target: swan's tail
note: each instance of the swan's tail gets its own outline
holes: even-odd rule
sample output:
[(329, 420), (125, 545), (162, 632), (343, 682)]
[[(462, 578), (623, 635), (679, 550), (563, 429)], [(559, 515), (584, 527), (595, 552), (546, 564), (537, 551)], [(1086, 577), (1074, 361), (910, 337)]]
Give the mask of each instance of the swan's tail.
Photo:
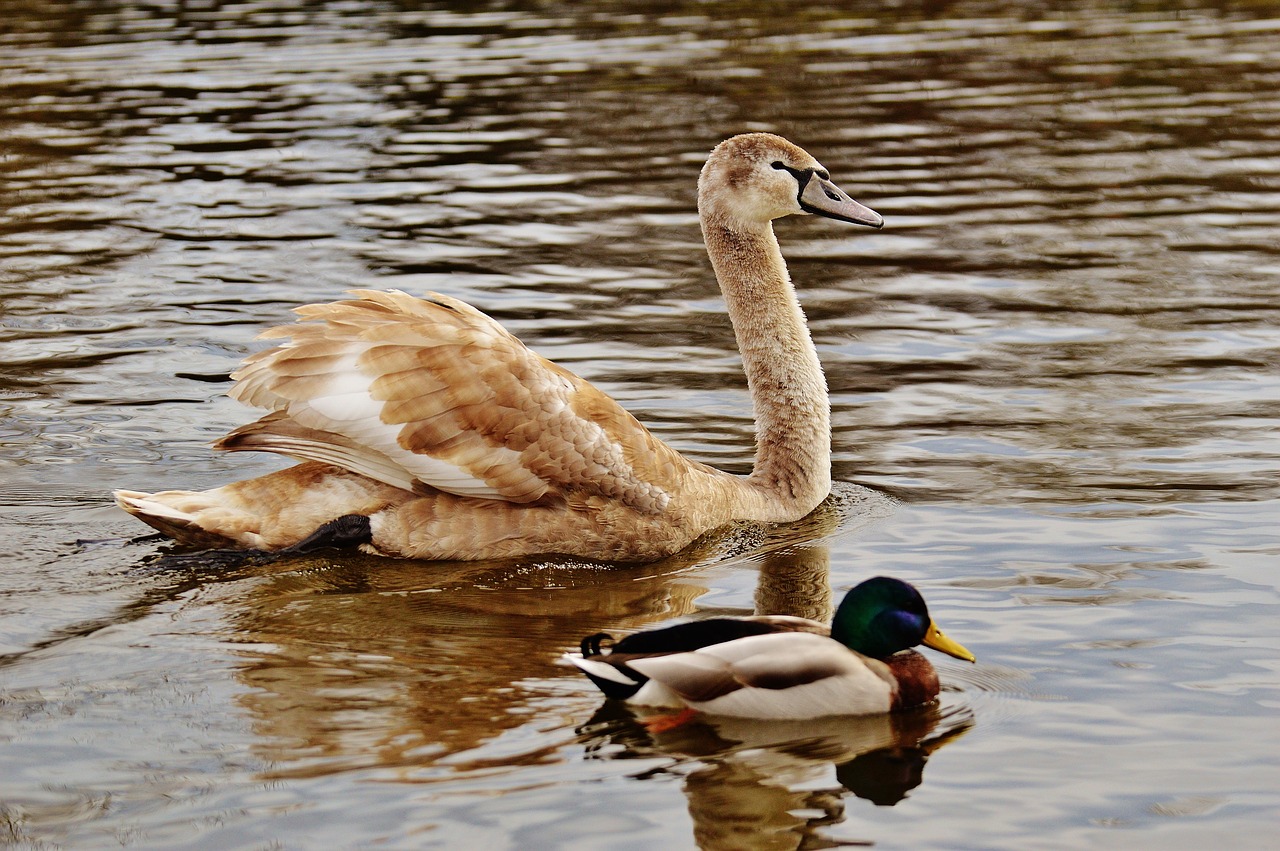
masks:
[(401, 501), (415, 499), (412, 493), (330, 465), (309, 461), (272, 473), (205, 491), (172, 490), (153, 493), (119, 490), (114, 493), (118, 506), (157, 530), (181, 542), (207, 548), (233, 548), (275, 551), (303, 543), (322, 530), (326, 541), (368, 534), (367, 523), (320, 528), (344, 515), (362, 515), (365, 519)]
[(154, 494), (118, 489), (113, 493), (118, 506), (160, 532), (180, 542), (208, 548), (238, 548), (252, 545), (229, 535), (211, 529), (201, 522), (201, 515), (214, 507), (208, 493), (184, 491), (168, 491)]

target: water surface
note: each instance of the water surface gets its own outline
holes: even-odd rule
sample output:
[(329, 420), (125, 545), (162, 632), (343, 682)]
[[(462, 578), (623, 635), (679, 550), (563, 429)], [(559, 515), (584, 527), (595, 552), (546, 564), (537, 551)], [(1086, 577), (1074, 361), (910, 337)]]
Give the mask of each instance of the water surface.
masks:
[[(1176, 4), (871, 3), (851, 12), (750, 3), (452, 4), (226, 2), (206, 4), (0, 3), (0, 186), (0, 530), (11, 544), (0, 579), (0, 806), (7, 840), (21, 847), (309, 847), (792, 848), (868, 842), (885, 848), (1260, 847), (1272, 841), (1280, 799), (1278, 760), (1280, 315), (1280, 5)], [(833, 390), (837, 494), (810, 520), (781, 529), (737, 528), (659, 564), (622, 569), (554, 560), (448, 566), (333, 556), (237, 565), (199, 556), (177, 561), (107, 500), (111, 488), (207, 487), (280, 467), (280, 458), (212, 454), (206, 444), (255, 414), (225, 398), (229, 372), (291, 308), (360, 287), (445, 291), (491, 313), (536, 349), (599, 384), (681, 451), (739, 473), (751, 465), (750, 402), (693, 212), (696, 171), (714, 143), (741, 130), (779, 131), (814, 153), (852, 195), (887, 217), (879, 233), (810, 218), (777, 225)], [(666, 619), (758, 610), (823, 615), (843, 589), (880, 572), (919, 584), (939, 622), (980, 657), (977, 666), (936, 659), (946, 689), (938, 706), (905, 717), (790, 726), (708, 721), (656, 736), (554, 660), (587, 632), (623, 632)]]

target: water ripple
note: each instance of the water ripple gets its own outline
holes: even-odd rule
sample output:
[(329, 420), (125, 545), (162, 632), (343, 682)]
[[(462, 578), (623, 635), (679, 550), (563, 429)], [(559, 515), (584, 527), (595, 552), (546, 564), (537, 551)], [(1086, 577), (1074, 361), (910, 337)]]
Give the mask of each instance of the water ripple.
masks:
[[(1066, 11), (984, 2), (776, 8), (746, 2), (723, 14), (690, 2), (415, 8), (391, 4), (296, 5), (276, 0), (133, 4), (2, 1), (0, 226), (0, 525), (12, 543), (0, 595), (6, 677), (0, 708), (19, 734), (6, 745), (2, 816), (17, 843), (265, 846), (288, 838), (347, 846), (452, 842), (598, 847), (625, 831), (646, 847), (686, 847), (695, 816), (706, 848), (729, 826), (766, 826), (793, 846), (873, 842), (947, 848), (960, 834), (985, 847), (1114, 845), (1117, 826), (1138, 843), (1271, 840), (1271, 811), (1253, 790), (1275, 788), (1274, 736), (1276, 430), (1280, 419), (1280, 247), (1280, 77), (1273, 47), (1280, 24), (1265, 4), (1095, 4)], [(78, 543), (138, 533), (105, 499), (111, 487), (205, 487), (272, 469), (282, 461), (210, 453), (206, 444), (253, 415), (223, 396), (229, 372), (291, 308), (361, 286), (446, 291), (489, 311), (538, 350), (591, 378), (678, 448), (738, 473), (749, 469), (754, 435), (737, 350), (700, 243), (693, 183), (708, 148), (748, 128), (780, 131), (811, 149), (853, 195), (887, 216), (883, 231), (852, 234), (811, 218), (777, 224), (832, 388), (836, 498), (805, 522), (773, 530), (745, 526), (667, 563), (628, 572), (562, 562), (451, 566), (318, 559), (252, 567), (145, 561), (160, 544)], [(933, 612), (981, 658), (976, 667), (942, 662), (941, 752), (897, 811), (856, 798), (896, 770), (921, 768), (928, 748), (914, 741), (851, 769), (775, 743), (689, 752), (634, 743), (620, 721), (576, 732), (599, 703), (550, 661), (592, 629), (633, 629), (674, 616), (765, 610), (823, 615), (835, 594), (873, 572), (900, 574), (924, 587)], [(631, 811), (600, 819), (599, 799), (631, 801)]]

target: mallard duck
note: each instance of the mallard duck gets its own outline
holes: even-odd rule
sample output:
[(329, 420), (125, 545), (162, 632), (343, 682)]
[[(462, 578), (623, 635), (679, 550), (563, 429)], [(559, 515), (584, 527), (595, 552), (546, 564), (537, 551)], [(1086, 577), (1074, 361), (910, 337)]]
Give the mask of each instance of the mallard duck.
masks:
[(912, 708), (932, 701), (939, 692), (938, 676), (929, 661), (911, 648), (921, 644), (972, 663), (975, 655), (937, 629), (918, 590), (904, 580), (875, 576), (850, 589), (838, 607), (830, 626), (809, 619), (780, 616), (705, 619), (632, 634), (615, 643), (607, 653), (601, 646), (612, 638), (601, 632), (581, 641), (581, 656), (567, 655), (566, 660), (583, 671), (608, 697), (645, 705), (688, 708), (716, 715), (773, 719), (801, 719), (837, 715), (870, 715)]
[(712, 150), (699, 178), (698, 207), (704, 240), (736, 334), (755, 410), (757, 454), (750, 476), (731, 475), (684, 457), (658, 439), (601, 390), (536, 354), (478, 309), (439, 293), (416, 298), (399, 291), (352, 290), (352, 299), (298, 308), (300, 322), (266, 331), (262, 337), (286, 341), (249, 358), (233, 375), (232, 397), (271, 412), (214, 443), (215, 449), (272, 451), (303, 462), (279, 472), (206, 491), (115, 492), (119, 506), (170, 537), (204, 546), (286, 551), (349, 544), (391, 557), (470, 560), (553, 553), (615, 561), (650, 561), (682, 549), (700, 535), (734, 520), (787, 523), (807, 515), (829, 494), (831, 484), (829, 402), (822, 370), (772, 228), (772, 219), (803, 212), (878, 229), (883, 219), (839, 190), (818, 160), (779, 136), (755, 133), (732, 137)]

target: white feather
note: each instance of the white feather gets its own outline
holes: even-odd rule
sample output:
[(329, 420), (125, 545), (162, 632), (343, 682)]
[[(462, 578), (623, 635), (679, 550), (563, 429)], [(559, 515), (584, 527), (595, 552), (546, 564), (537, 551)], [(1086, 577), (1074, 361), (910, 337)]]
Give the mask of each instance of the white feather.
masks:
[(629, 677), (615, 666), (602, 662), (566, 653), (561, 658), (584, 672), (601, 679), (619, 683), (623, 685), (634, 685), (638, 682), (635, 678)]
[(153, 494), (127, 490), (117, 490), (112, 494), (119, 502), (128, 505), (130, 509), (152, 516), (167, 519), (183, 521), (189, 521), (192, 515), (160, 502), (150, 499)]
[[(408, 451), (399, 444), (400, 424), (388, 424), (381, 419), (383, 403), (370, 395), (371, 378), (359, 369), (358, 360), (365, 348), (351, 350), (338, 362), (330, 376), (329, 387), (309, 399), (290, 402), (286, 410), (291, 418), (306, 427), (340, 434), (383, 455), (403, 471), (403, 475), (389, 475), (384, 465), (373, 463), (354, 465), (348, 462), (341, 465), (398, 487), (412, 489), (415, 480), (440, 490), (458, 495), (494, 499), (505, 498), (498, 490), (458, 466), (431, 456)], [(504, 447), (493, 447), (491, 455), (494, 464), (518, 460), (519, 454)], [(331, 460), (311, 452), (307, 457), (326, 461)]]

